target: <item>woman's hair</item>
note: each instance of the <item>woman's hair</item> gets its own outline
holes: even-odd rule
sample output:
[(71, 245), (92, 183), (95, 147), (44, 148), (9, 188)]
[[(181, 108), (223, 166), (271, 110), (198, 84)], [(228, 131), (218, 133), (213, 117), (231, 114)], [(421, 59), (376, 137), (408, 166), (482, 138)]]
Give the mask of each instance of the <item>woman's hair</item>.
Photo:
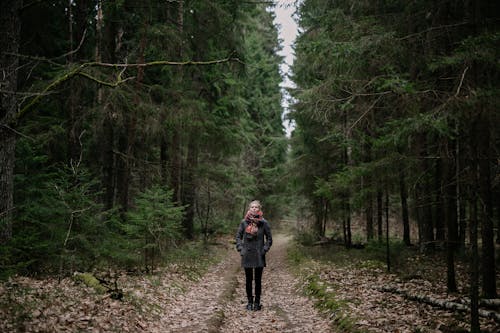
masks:
[(262, 208), (262, 206), (259, 200), (254, 200), (250, 202), (248, 206), (250, 209), (250, 207), (252, 204), (256, 204), (260, 207), (258, 208)]

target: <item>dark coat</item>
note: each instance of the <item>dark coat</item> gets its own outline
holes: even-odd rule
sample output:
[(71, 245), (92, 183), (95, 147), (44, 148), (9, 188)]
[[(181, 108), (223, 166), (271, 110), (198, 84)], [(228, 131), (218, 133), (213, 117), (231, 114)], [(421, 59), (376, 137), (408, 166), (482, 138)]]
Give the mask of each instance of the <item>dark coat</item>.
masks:
[(243, 268), (265, 267), (266, 265), (265, 255), (272, 245), (272, 236), (269, 223), (263, 219), (260, 224), (257, 235), (253, 236), (246, 233), (245, 229), (249, 223), (245, 220), (242, 220), (236, 234), (236, 248), (241, 256), (241, 264)]

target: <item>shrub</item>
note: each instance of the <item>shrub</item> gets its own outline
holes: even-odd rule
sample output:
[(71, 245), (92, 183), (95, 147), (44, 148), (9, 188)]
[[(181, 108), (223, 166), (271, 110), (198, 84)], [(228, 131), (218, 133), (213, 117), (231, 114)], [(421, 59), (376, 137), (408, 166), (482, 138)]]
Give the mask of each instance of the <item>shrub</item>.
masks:
[(186, 206), (176, 206), (172, 200), (173, 191), (156, 186), (138, 195), (135, 204), (135, 208), (127, 213), (127, 221), (122, 226), (130, 244), (138, 255), (143, 254), (145, 269), (153, 269), (155, 264), (155, 260), (163, 256), (169, 248), (176, 245), (176, 241), (183, 238), (182, 221)]

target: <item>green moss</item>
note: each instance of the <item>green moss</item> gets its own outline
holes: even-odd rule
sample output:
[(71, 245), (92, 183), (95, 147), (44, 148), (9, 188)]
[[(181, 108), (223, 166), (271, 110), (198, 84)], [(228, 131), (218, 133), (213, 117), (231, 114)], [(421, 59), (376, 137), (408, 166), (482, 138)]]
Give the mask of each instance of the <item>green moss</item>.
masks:
[(370, 269), (385, 269), (386, 265), (386, 264), (380, 261), (376, 260), (372, 260), (368, 259), (369, 260), (361, 260), (358, 265), (359, 268)]
[(106, 293), (107, 289), (103, 286), (100, 283), (92, 274), (88, 273), (75, 273), (73, 277), (74, 280), (78, 282), (83, 283), (87, 286), (93, 288), (97, 293), (102, 294)]
[[(324, 260), (325, 258), (318, 257), (319, 253), (325, 253), (324, 249), (316, 253), (318, 247), (306, 247), (296, 243), (295, 245), (288, 248), (287, 256), (288, 262), (297, 275), (302, 276), (304, 280), (304, 292), (314, 300), (315, 306), (329, 318), (333, 318), (335, 329), (343, 332), (347, 332), (351, 333), (360, 332), (355, 326), (355, 320), (348, 315), (348, 301), (338, 299), (335, 291), (337, 288), (336, 286), (326, 282), (319, 277), (317, 269), (314, 268), (314, 259)], [(334, 252), (326, 256), (334, 255), (336, 259), (344, 259), (342, 253)], [(375, 263), (367, 262), (367, 266)]]
[(208, 333), (215, 333), (220, 332), (220, 327), (221, 327), (223, 323), (225, 318), (224, 311), (222, 310), (218, 310), (214, 312), (212, 317), (208, 320)]
[(337, 299), (332, 287), (320, 279), (315, 273), (306, 278), (307, 282), (305, 286), (306, 293), (315, 299), (315, 306), (330, 317), (334, 318), (335, 326), (343, 332), (359, 332), (359, 330), (355, 328), (355, 322), (347, 313), (347, 301)]

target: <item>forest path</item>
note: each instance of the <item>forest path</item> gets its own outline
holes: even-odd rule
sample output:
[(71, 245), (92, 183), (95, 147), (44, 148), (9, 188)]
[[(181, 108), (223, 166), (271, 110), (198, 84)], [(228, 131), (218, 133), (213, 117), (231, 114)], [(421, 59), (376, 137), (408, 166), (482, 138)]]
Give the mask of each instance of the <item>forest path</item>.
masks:
[(160, 325), (165, 332), (301, 332), (331, 332), (328, 321), (320, 316), (310, 299), (302, 294), (298, 286), (298, 280), (290, 273), (286, 261), (286, 248), (291, 238), (285, 235), (279, 234), (273, 238), (274, 243), (267, 256), (267, 266), (264, 270), (263, 278), (262, 305), (262, 311), (246, 311), (245, 277), (240, 265), (240, 255), (233, 249), (229, 249), (227, 258), (213, 268), (185, 293), (167, 305)]

